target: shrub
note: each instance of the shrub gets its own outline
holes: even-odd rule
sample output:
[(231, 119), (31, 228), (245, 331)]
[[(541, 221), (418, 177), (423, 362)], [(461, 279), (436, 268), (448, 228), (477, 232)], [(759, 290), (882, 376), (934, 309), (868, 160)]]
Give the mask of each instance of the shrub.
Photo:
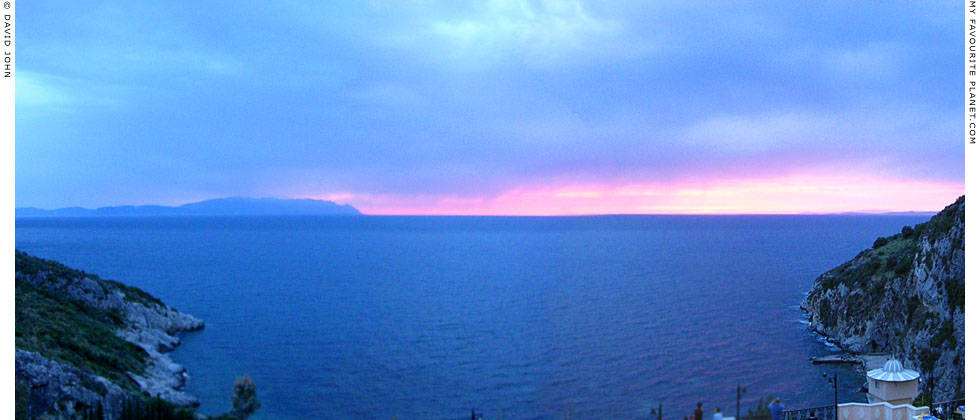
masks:
[(885, 266), (885, 270), (893, 270), (897, 264), (899, 259), (897, 256), (892, 256), (887, 259)]
[(748, 411), (748, 416), (752, 418), (768, 418), (770, 415), (770, 411), (767, 405), (775, 399), (772, 395), (764, 397), (760, 397), (759, 401), (755, 409), (750, 408)]
[(965, 302), (965, 283), (961, 283), (956, 280), (951, 280), (945, 284), (947, 295), (947, 303), (951, 311), (954, 311), (958, 308), (963, 309)]
[(822, 299), (819, 304), (817, 309), (820, 316), (823, 322), (827, 327), (832, 328), (837, 325), (837, 319), (834, 312), (831, 307), (829, 303), (828, 299)]
[(923, 368), (924, 371), (929, 372), (933, 370), (934, 366), (940, 355), (938, 351), (934, 349), (924, 349), (920, 354), (920, 364)]
[(889, 242), (888, 238), (882, 237), (878, 237), (875, 241), (872, 248), (877, 249), (885, 245)]
[(870, 277), (877, 273), (882, 264), (881, 259), (879, 258), (875, 258), (867, 263), (863, 268), (862, 273), (864, 277)]
[(913, 255), (904, 255), (898, 263), (895, 268), (895, 275), (903, 275), (909, 272), (912, 266)]
[(954, 328), (953, 324), (951, 320), (946, 320), (942, 325), (938, 332), (931, 338), (930, 343), (931, 347), (937, 348), (944, 344), (947, 340), (951, 342), (955, 341), (954, 334)]
[(912, 237), (914, 232), (912, 228), (909, 226), (904, 226), (902, 229), (901, 233), (903, 238), (908, 238)]
[(930, 392), (922, 392), (913, 400), (912, 405), (918, 407), (929, 407), (933, 404), (930, 399)]
[(147, 399), (143, 397), (138, 397), (134, 396), (124, 401), (119, 418), (126, 420), (197, 420), (197, 416), (190, 408), (179, 406), (157, 397)]
[(256, 386), (253, 380), (247, 374), (236, 379), (233, 386), (232, 405), (232, 409), (229, 414), (235, 418), (244, 420), (260, 408), (261, 404), (258, 401), (256, 393)]
[(963, 238), (961, 237), (954, 237), (951, 242), (951, 249), (955, 251), (956, 250), (964, 250), (963, 242)]

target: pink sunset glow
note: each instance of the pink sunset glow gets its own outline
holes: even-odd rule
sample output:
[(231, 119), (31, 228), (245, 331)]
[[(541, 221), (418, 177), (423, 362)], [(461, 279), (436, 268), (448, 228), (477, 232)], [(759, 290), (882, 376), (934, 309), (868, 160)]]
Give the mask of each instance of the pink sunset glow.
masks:
[(779, 214), (914, 211), (938, 211), (964, 193), (964, 184), (869, 177), (819, 176), (794, 176), (780, 178), (668, 183), (644, 183), (621, 185), (586, 184), (528, 188), (514, 188), (496, 196), (468, 197), (445, 195), (409, 195), (340, 193), (323, 195), (316, 198), (350, 203), (367, 214), (382, 215), (580, 215), (603, 214)]

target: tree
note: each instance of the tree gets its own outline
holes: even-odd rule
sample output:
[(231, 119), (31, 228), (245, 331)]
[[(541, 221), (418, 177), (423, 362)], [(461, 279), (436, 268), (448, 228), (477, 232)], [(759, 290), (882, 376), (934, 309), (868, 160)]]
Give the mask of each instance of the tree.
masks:
[(753, 410), (754, 409), (748, 409), (748, 416), (751, 418), (766, 418), (770, 417), (770, 411), (768, 407), (768, 402), (774, 401), (775, 397), (770, 395), (765, 397), (760, 397), (757, 407)]
[(231, 398), (232, 402), (232, 409), (230, 413), (232, 417), (243, 420), (251, 415), (260, 408), (261, 405), (257, 399), (256, 386), (253, 380), (247, 374), (237, 378), (234, 383), (233, 388), (233, 394)]
[(876, 249), (886, 245), (889, 241), (888, 238), (880, 237), (878, 238), (877, 238), (873, 244), (873, 248)]

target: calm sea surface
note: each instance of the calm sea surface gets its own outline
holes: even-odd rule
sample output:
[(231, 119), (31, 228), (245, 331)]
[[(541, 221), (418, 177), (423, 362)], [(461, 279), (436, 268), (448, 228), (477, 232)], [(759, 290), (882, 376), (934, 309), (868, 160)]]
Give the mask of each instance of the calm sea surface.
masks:
[[(666, 419), (679, 420), (700, 401), (734, 416), (736, 384), (748, 387), (749, 399), (741, 407), (754, 406), (762, 395), (780, 395), (789, 409), (832, 404), (834, 390), (821, 375), (834, 369), (810, 365), (808, 357), (835, 352), (807, 329), (799, 304), (817, 275), (849, 259), (880, 237), (928, 218), (899, 216), (713, 216), (495, 217), (286, 217), (17, 219), (16, 248), (145, 289), (173, 307), (206, 320), (206, 330), (187, 334), (172, 357), (191, 371), (188, 391), (202, 399), (201, 412), (215, 414), (228, 410), (233, 378), (247, 372), (256, 382), (262, 407), (254, 419), (464, 419), (475, 409), (489, 419), (551, 419), (650, 418), (650, 409), (662, 401)], [(861, 377), (841, 367), (841, 401), (858, 400)]]

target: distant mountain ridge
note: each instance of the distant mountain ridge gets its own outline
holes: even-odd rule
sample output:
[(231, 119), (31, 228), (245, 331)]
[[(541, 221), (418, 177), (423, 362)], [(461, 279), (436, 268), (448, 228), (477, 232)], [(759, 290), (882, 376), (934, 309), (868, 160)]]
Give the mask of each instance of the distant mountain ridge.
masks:
[(831, 213), (813, 212), (803, 212), (799, 215), (831, 215), (838, 216), (840, 215), (847, 216), (853, 215), (860, 216), (872, 215), (879, 216), (932, 216), (937, 213), (934, 211), (898, 211), (876, 210), (860, 210), (858, 211), (852, 211)]
[(931, 211), (885, 211), (868, 210), (864, 211), (853, 211), (849, 212), (837, 213), (835, 214), (844, 215), (883, 215), (906, 216), (932, 216), (937, 212)]
[(202, 201), (175, 206), (148, 205), (136, 206), (115, 206), (90, 209), (79, 207), (71, 207), (49, 210), (30, 207), (16, 208), (16, 217), (110, 217), (119, 216), (128, 217), (151, 216), (218, 216), (241, 215), (362, 215), (360, 211), (347, 204), (338, 204), (330, 201), (311, 199), (289, 199), (230, 197)]

